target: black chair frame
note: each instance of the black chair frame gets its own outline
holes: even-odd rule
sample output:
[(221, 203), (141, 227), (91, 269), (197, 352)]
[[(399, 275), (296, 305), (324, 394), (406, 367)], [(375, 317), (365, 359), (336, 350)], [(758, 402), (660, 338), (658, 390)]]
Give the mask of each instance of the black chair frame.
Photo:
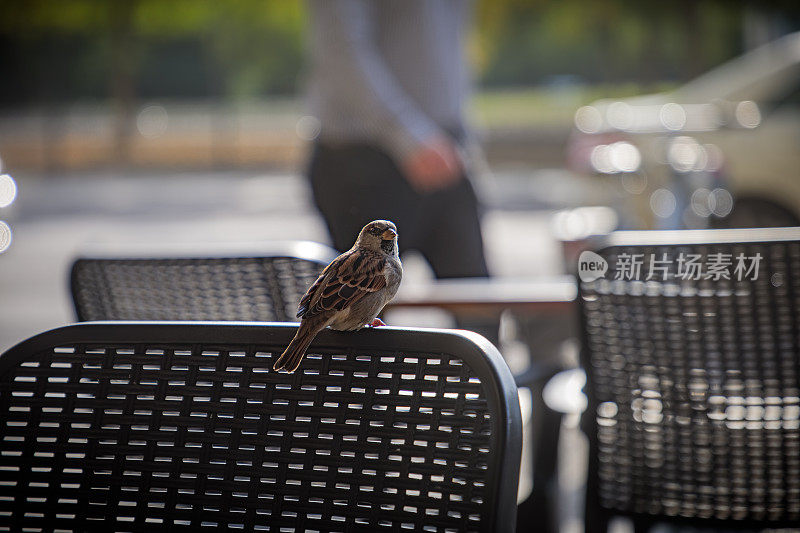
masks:
[(275, 241), (264, 243), (164, 244), (116, 245), (108, 244), (87, 246), (71, 266), (69, 284), (78, 321), (119, 320), (212, 320), (251, 321), (294, 321), (297, 302), (319, 273), (337, 254), (331, 247), (308, 241)]
[[(634, 512), (628, 509), (608, 508), (601, 504), (601, 482), (598, 474), (602, 466), (600, 461), (598, 433), (598, 409), (602, 401), (595, 388), (596, 372), (605, 372), (604, 380), (613, 374), (613, 370), (595, 368), (592, 362), (593, 347), (588, 333), (590, 329), (587, 293), (594, 282), (579, 282), (578, 310), (581, 333), (581, 363), (587, 373), (585, 392), (588, 398), (588, 406), (582, 418), (582, 427), (589, 440), (589, 459), (586, 489), (585, 527), (587, 532), (606, 532), (610, 518), (619, 516), (631, 519), (637, 532), (648, 531), (654, 524), (665, 523), (695, 527), (705, 527), (732, 530), (760, 530), (770, 528), (796, 528), (800, 526), (800, 517), (785, 516), (777, 519), (731, 518), (684, 516), (680, 513), (666, 514), (642, 512)], [(800, 242), (800, 228), (771, 228), (767, 229), (664, 231), (641, 231), (619, 232), (606, 236), (596, 238), (589, 243), (589, 248), (605, 258), (611, 253), (621, 249), (627, 252), (638, 250), (665, 251), (689, 250), (695, 252), (699, 250), (708, 252), (747, 246), (754, 249), (760, 246), (783, 245), (789, 246)], [(800, 327), (800, 303), (796, 300), (798, 293), (790, 292), (796, 307), (792, 308), (794, 328)], [(800, 494), (786, 494), (787, 501), (794, 500), (795, 507), (800, 499)], [(746, 310), (756, 323), (757, 307)], [(788, 290), (794, 292), (796, 281), (783, 280), (791, 285)], [(608, 278), (613, 272), (609, 263)], [(598, 297), (590, 294), (589, 299)]]
[(16, 345), (0, 358), (0, 527), (116, 531), (235, 529), (254, 530), (313, 529), (323, 531), (398, 531), (402, 530), (510, 532), (514, 530), (521, 441), (521, 421), (516, 386), (506, 364), (491, 343), (471, 332), (381, 327), (348, 334), (326, 330), (319, 334), (298, 373), (272, 372), (272, 363), (297, 329), (290, 324), (194, 322), (87, 322), (48, 331)]

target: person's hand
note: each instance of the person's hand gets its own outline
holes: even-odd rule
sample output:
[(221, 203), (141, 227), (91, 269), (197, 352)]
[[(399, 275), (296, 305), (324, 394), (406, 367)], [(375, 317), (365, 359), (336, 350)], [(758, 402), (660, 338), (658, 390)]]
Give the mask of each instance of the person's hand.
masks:
[(403, 162), (403, 168), (406, 177), (415, 190), (422, 193), (427, 193), (446, 188), (460, 180), (463, 175), (461, 162), (453, 142), (445, 137), (439, 137), (423, 145), (408, 156)]

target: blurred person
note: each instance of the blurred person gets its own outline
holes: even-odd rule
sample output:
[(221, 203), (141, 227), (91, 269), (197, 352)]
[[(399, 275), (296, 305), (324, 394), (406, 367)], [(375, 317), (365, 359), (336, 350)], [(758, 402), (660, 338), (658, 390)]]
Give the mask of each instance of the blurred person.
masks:
[[(309, 94), (313, 114), (320, 120), (320, 131), (313, 149), (308, 172), (315, 203), (325, 219), (335, 247), (340, 251), (348, 248), (353, 235), (371, 219), (394, 220), (401, 234), (400, 250), (416, 249), (427, 259), (437, 278), (488, 277), (479, 220), (477, 199), (470, 181), (465, 149), (470, 137), (464, 117), (464, 105), (469, 92), (469, 74), (464, 58), (464, 44), (472, 3), (466, 0), (309, 0), (310, 13), (311, 68)], [(496, 333), (487, 335), (496, 341)]]

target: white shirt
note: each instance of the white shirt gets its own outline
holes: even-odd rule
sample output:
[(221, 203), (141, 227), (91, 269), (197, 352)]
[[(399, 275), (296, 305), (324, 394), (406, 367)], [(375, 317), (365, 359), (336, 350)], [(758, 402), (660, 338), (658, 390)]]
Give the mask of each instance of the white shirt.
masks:
[(468, 0), (309, 0), (311, 15), (310, 39), (311, 45), (310, 101), (312, 112), (321, 122), (320, 140), (333, 143), (360, 142), (378, 144), (399, 160), (435, 136), (448, 132), (458, 137), (465, 135), (464, 105), (469, 89), (469, 76), (464, 58), (464, 44), (471, 5)]

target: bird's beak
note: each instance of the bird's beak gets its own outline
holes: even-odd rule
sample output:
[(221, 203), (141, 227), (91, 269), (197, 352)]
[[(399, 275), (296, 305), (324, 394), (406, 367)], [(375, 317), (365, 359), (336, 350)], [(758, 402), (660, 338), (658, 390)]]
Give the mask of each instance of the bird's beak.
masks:
[(382, 240), (392, 240), (396, 238), (398, 234), (397, 233), (397, 232), (391, 229), (386, 229), (381, 235)]

